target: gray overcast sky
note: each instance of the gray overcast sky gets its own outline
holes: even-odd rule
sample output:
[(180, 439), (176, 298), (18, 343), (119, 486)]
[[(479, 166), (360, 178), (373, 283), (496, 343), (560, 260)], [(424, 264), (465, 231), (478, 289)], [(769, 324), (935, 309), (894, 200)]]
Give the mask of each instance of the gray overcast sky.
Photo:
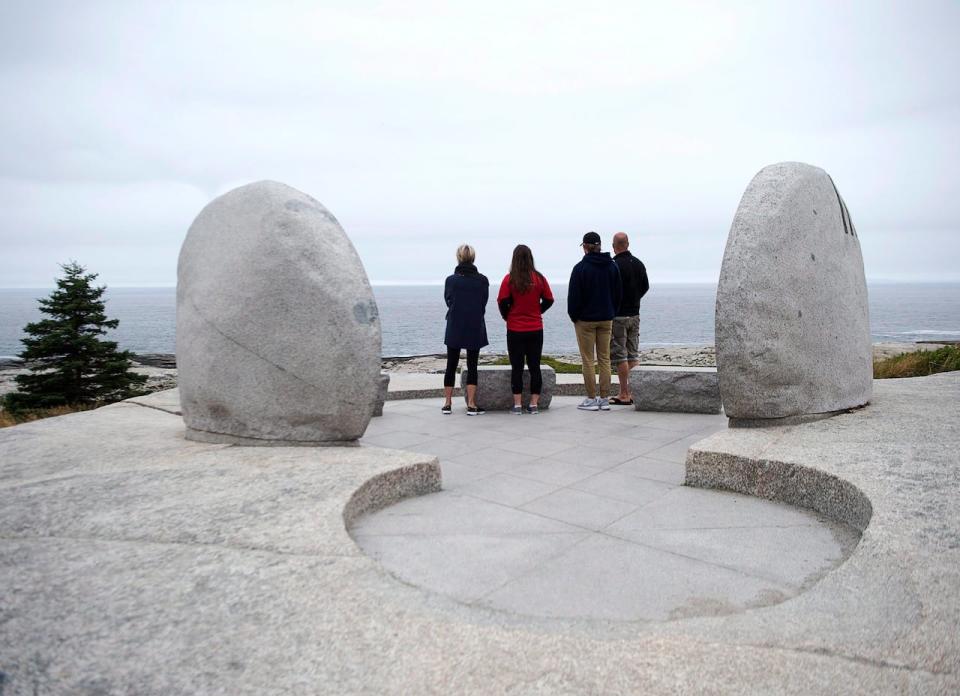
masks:
[(192, 219), (213, 196), (259, 178), (281, 180), (319, 199), (341, 220), (374, 282), (439, 281), (452, 270), (455, 245), (467, 240), (478, 248), (478, 267), (495, 279), (505, 272), (513, 245), (529, 243), (542, 270), (555, 282), (565, 282), (582, 232), (626, 230), (654, 281), (715, 281), (732, 217), (748, 181), (764, 165), (790, 159), (816, 164), (830, 172), (848, 203), (862, 241), (868, 279), (960, 280), (960, 2), (534, 3), (190, 2), (7, 2), (0, 4), (0, 287), (49, 286), (61, 262), (75, 258), (111, 285), (173, 285), (179, 246)]

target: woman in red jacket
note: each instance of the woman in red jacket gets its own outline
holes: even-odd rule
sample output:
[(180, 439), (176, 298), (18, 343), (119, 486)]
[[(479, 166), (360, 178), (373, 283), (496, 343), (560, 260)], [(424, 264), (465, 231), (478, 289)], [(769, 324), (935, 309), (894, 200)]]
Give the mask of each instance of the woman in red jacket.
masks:
[(511, 413), (518, 415), (522, 414), (521, 401), (524, 360), (529, 368), (531, 398), (527, 411), (531, 414), (538, 414), (538, 403), (542, 385), (540, 362), (543, 344), (543, 328), (542, 315), (554, 302), (553, 294), (545, 277), (536, 270), (531, 250), (525, 245), (520, 244), (514, 249), (510, 271), (503, 279), (497, 299), (499, 309), (507, 324), (507, 344), (511, 367), (511, 382), (514, 404)]

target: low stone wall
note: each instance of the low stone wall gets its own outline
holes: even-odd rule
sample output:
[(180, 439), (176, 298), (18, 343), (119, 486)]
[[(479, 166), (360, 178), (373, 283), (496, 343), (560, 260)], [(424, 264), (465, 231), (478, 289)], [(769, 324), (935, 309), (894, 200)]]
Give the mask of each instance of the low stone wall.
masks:
[(684, 368), (639, 366), (630, 370), (630, 388), (636, 411), (659, 411), (715, 414), (721, 411), (721, 402), (716, 368)]
[(349, 528), (359, 516), (371, 513), (396, 503), (405, 498), (419, 496), (440, 491), (442, 478), (439, 461), (435, 458), (428, 462), (422, 462), (389, 470), (370, 478), (352, 494), (343, 509), (343, 519), (345, 528)]
[(685, 485), (702, 488), (727, 490), (813, 510), (836, 522), (849, 525), (862, 533), (866, 530), (872, 516), (872, 505), (868, 497), (857, 486), (837, 476), (809, 466), (711, 451), (701, 448), (700, 442), (687, 451)]
[[(513, 398), (511, 386), (511, 368), (507, 366), (479, 366), (476, 402), (486, 410), (509, 410), (513, 405)], [(552, 367), (541, 366), (542, 378), (543, 383), (539, 401), (539, 409), (548, 409), (556, 386), (556, 373)], [(522, 403), (525, 407), (530, 401), (530, 377), (529, 370), (524, 368), (523, 381)], [(463, 370), (460, 375), (460, 386), (465, 396), (467, 371)]]

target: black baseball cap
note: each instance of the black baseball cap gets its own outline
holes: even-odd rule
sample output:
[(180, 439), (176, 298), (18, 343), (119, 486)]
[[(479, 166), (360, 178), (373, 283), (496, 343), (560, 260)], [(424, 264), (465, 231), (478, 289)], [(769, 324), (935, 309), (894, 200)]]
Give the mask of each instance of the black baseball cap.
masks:
[(598, 233), (592, 231), (587, 233), (583, 237), (582, 244), (601, 244), (601, 238)]

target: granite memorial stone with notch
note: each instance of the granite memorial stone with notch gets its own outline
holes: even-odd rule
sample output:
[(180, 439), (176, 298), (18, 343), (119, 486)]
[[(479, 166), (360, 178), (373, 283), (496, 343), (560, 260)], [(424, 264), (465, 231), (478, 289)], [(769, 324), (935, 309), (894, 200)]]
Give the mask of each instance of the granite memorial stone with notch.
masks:
[(747, 187), (733, 221), (723, 259), (716, 301), (716, 344), (718, 375), (723, 408), (733, 425), (759, 425), (820, 416), (867, 404), (872, 394), (872, 352), (863, 261), (858, 236), (848, 210), (831, 177), (823, 170), (803, 163), (779, 163), (762, 169)]

